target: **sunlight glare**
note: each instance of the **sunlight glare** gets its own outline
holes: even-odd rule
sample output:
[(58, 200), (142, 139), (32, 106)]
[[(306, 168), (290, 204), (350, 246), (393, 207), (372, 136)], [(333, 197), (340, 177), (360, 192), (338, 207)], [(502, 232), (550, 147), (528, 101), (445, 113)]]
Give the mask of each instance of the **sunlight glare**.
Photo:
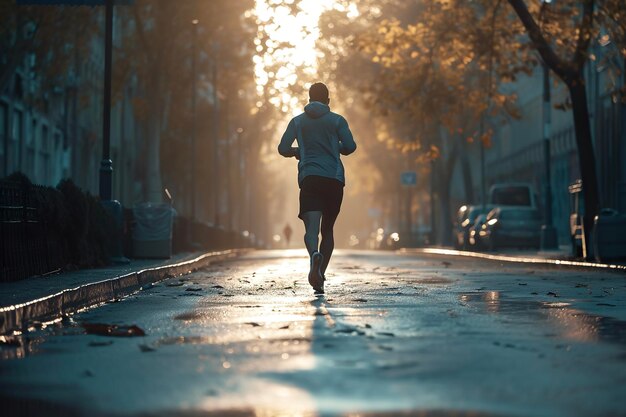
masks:
[(296, 114), (302, 111), (301, 107), (306, 97), (295, 97), (291, 95), (290, 88), (296, 85), (299, 79), (306, 84), (316, 81), (318, 53), (315, 46), (320, 34), (318, 23), (322, 13), (334, 9), (346, 12), (350, 18), (359, 15), (356, 5), (351, 3), (346, 7), (342, 0), (301, 0), (294, 9), (294, 0), (256, 0), (253, 12), (257, 19), (260, 29), (254, 42), (258, 54), (253, 58), (258, 95), (269, 94), (268, 101), (285, 113)]

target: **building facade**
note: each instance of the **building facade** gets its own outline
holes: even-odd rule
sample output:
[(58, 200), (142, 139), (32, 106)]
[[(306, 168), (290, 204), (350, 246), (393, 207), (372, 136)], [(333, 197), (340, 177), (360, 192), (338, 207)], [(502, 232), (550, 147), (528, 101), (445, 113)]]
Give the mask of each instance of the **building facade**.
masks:
[[(0, 93), (0, 173), (2, 177), (18, 171), (26, 175), (33, 183), (54, 186), (63, 178), (70, 178), (80, 187), (97, 196), (99, 184), (99, 170), (102, 157), (102, 113), (104, 57), (104, 38), (96, 34), (89, 42), (87, 54), (76, 51), (73, 61), (66, 71), (67, 76), (56, 85), (44, 89), (43, 74), (34, 71), (35, 55), (27, 55), (15, 72), (6, 89)], [(114, 164), (113, 183), (113, 198), (119, 200), (129, 207), (141, 199), (137, 168), (138, 143), (141, 137), (141, 130), (134, 116), (132, 106), (133, 80), (125, 85), (113, 104), (111, 123), (111, 158)], [(121, 35), (118, 30), (114, 37), (117, 41)]]
[[(588, 103), (596, 161), (601, 207), (626, 212), (626, 155), (626, 105), (620, 92), (624, 85), (624, 60), (612, 52), (609, 45), (597, 45), (592, 56), (598, 58), (590, 60), (585, 69)], [(519, 95), (518, 104), (522, 114), (521, 120), (508, 120), (504, 123), (493, 123), (494, 136), (492, 148), (486, 150), (486, 184), (488, 189), (491, 184), (505, 182), (526, 182), (534, 185), (543, 206), (544, 202), (545, 167), (543, 141), (543, 69), (539, 66), (531, 76), (520, 78), (511, 88)], [(553, 106), (567, 102), (568, 94), (564, 85), (556, 81), (551, 73), (551, 123), (550, 136), (552, 205), (554, 224), (557, 229), (561, 243), (569, 243), (569, 225), (570, 201), (568, 186), (580, 178), (579, 165), (572, 110), (557, 110)]]

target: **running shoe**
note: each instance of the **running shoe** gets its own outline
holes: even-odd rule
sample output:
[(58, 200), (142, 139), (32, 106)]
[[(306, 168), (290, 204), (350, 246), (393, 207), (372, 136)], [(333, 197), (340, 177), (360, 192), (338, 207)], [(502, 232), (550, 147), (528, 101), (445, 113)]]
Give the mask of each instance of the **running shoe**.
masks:
[(311, 286), (312, 286), (316, 293), (324, 294), (324, 278), (321, 272), (320, 268), (322, 264), (323, 260), (323, 256), (318, 250), (311, 255), (311, 262), (310, 271), (308, 276), (308, 280)]

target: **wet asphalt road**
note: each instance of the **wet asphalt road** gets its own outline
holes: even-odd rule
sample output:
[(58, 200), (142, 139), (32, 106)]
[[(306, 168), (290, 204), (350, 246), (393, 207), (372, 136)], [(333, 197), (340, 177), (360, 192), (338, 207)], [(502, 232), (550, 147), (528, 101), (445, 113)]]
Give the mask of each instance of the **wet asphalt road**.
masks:
[[(315, 297), (306, 282), (307, 264), (304, 251), (259, 251), (235, 261), (218, 264), (185, 277), (170, 279), (127, 299), (89, 310), (60, 323), (22, 335), (18, 345), (0, 348), (0, 409), (2, 415), (283, 416), (385, 415), (468, 416), (626, 416), (626, 275), (577, 269), (541, 268), (437, 256), (422, 257), (384, 252), (337, 252), (327, 274), (326, 296)], [(84, 323), (135, 325), (145, 331), (146, 336), (118, 337), (85, 334)]]

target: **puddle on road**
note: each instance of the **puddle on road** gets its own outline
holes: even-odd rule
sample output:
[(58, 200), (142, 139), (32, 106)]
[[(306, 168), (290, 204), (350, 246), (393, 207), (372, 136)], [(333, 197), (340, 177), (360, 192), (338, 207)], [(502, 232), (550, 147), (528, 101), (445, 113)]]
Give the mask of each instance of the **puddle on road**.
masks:
[(29, 333), (30, 334), (25, 334), (5, 336), (0, 336), (0, 360), (18, 359), (22, 359), (28, 356), (46, 351), (41, 346), (45, 340), (45, 337), (41, 336), (35, 336)]
[(609, 317), (595, 315), (573, 308), (569, 302), (553, 302), (509, 299), (498, 291), (486, 291), (484, 292), (473, 292), (460, 294), (459, 299), (462, 303), (476, 305), (488, 313), (505, 315), (511, 317), (547, 321), (558, 330), (557, 336), (573, 341), (584, 342), (607, 342), (626, 345), (626, 322)]
[(442, 277), (431, 277), (427, 278), (425, 278), (414, 280), (410, 280), (412, 281), (409, 283), (415, 284), (421, 284), (425, 285), (432, 284), (436, 285), (439, 284), (449, 284), (454, 282), (454, 280)]

